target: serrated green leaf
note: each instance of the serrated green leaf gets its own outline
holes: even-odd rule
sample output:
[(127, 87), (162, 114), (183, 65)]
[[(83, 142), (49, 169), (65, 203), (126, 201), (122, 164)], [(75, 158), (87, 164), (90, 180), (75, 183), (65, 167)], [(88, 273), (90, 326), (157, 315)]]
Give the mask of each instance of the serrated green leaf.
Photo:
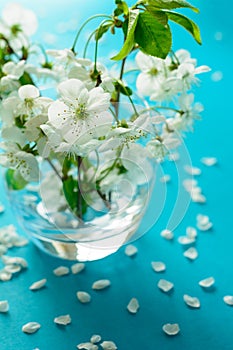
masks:
[(168, 18), (166, 12), (155, 9), (155, 7), (151, 6), (147, 6), (147, 11), (151, 13), (155, 19), (163, 25), (166, 26), (168, 22)]
[(139, 15), (139, 10), (129, 10), (128, 28), (127, 33), (126, 39), (122, 48), (119, 53), (115, 56), (110, 59), (117, 60), (121, 60), (127, 56), (131, 51), (134, 46), (135, 42), (134, 36), (135, 30), (137, 23)]
[(179, 8), (189, 8), (193, 10), (193, 11), (197, 13), (199, 12), (198, 8), (195, 7), (189, 3), (184, 0), (148, 0), (148, 4), (153, 6), (159, 9), (167, 9), (167, 10)]
[(143, 12), (145, 13), (140, 13), (137, 24), (135, 32), (135, 40), (138, 44), (143, 52), (149, 55), (158, 57), (162, 58), (166, 58), (167, 55), (171, 49), (172, 39), (171, 31), (169, 26), (166, 27), (157, 21), (155, 19), (148, 11)]
[(168, 18), (176, 23), (180, 25), (188, 31), (194, 38), (197, 42), (197, 43), (201, 44), (202, 43), (201, 36), (199, 28), (197, 24), (187, 17), (178, 13), (172, 12), (167, 12)]

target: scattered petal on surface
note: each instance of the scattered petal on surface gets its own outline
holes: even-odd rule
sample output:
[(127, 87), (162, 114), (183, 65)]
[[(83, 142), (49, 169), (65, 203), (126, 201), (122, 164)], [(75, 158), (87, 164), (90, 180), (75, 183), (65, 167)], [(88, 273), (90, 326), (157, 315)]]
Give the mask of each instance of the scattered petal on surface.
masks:
[(76, 295), (77, 295), (78, 300), (82, 303), (89, 303), (91, 301), (91, 297), (89, 293), (82, 291), (78, 291)]
[(0, 299), (0, 313), (5, 313), (9, 311), (9, 304), (7, 300), (3, 300), (1, 301)]
[(22, 331), (25, 333), (31, 334), (34, 333), (40, 329), (41, 325), (39, 323), (35, 322), (30, 322), (26, 324), (22, 327)]
[(85, 269), (85, 264), (83, 263), (76, 263), (71, 266), (71, 271), (73, 274), (77, 274), (79, 273)]
[(163, 183), (167, 183), (171, 181), (171, 176), (169, 174), (165, 174), (164, 176), (160, 178), (160, 181)]
[(100, 342), (101, 340), (101, 336), (96, 334), (92, 335), (92, 336), (90, 340), (91, 343), (95, 344)]
[(54, 323), (61, 325), (67, 325), (71, 323), (71, 318), (69, 314), (65, 315), (62, 315), (55, 318), (54, 319)]
[(227, 295), (223, 297), (224, 302), (228, 305), (233, 306), (233, 295)]
[(111, 283), (110, 280), (106, 279), (101, 279), (103, 280), (98, 280), (93, 283), (92, 288), (92, 289), (97, 290), (101, 290), (106, 288), (110, 286)]
[(198, 167), (193, 167), (188, 165), (187, 164), (184, 168), (186, 172), (190, 175), (194, 176), (195, 175), (200, 175), (201, 173), (201, 169), (197, 168)]
[(196, 238), (197, 236), (197, 230), (193, 227), (190, 226), (186, 228), (186, 235), (190, 238)]
[(101, 349), (108, 350), (117, 350), (117, 347), (115, 343), (111, 341), (105, 341), (103, 342), (99, 345), (103, 348)]
[(129, 246), (126, 246), (125, 250), (125, 254), (130, 257), (131, 257), (137, 254), (138, 250), (136, 246), (132, 245), (127, 245)]
[(168, 240), (172, 240), (174, 236), (174, 234), (171, 230), (165, 229), (161, 231), (160, 235), (164, 238)]
[(195, 260), (198, 256), (198, 253), (196, 248), (194, 247), (190, 247), (190, 248), (186, 250), (183, 254), (185, 257), (191, 260)]
[(134, 314), (136, 314), (140, 306), (139, 307), (139, 303), (137, 299), (136, 298), (132, 298), (127, 306), (127, 310), (131, 313)]
[(158, 261), (154, 261), (152, 262), (151, 263), (152, 269), (156, 272), (162, 272), (166, 270), (166, 265), (162, 262)]
[(31, 290), (38, 290), (44, 287), (47, 281), (47, 279), (42, 279), (40, 280), (35, 282), (28, 288)]
[(7, 265), (4, 267), (4, 271), (6, 271), (8, 273), (13, 274), (21, 271), (21, 269), (22, 269), (20, 265), (9, 265), (11, 264)]
[(54, 274), (59, 277), (62, 276), (69, 274), (69, 272), (70, 272), (68, 267), (62, 266), (60, 266), (55, 269), (53, 271)]
[(202, 159), (201, 157), (201, 162), (205, 165), (211, 167), (209, 166), (213, 166), (217, 164), (217, 158), (213, 157), (203, 157)]
[(208, 216), (206, 215), (198, 214), (196, 218), (197, 222), (197, 226), (199, 230), (204, 231), (210, 230), (211, 229), (213, 225)]
[(196, 297), (192, 297), (186, 294), (183, 297), (185, 303), (189, 306), (193, 308), (200, 308), (200, 302), (198, 298)]
[(169, 292), (172, 288), (173, 290), (174, 285), (173, 283), (164, 279), (160, 279), (157, 285), (159, 289), (160, 289), (164, 292)]
[(12, 274), (8, 272), (3, 269), (4, 270), (0, 270), (0, 281), (7, 281), (11, 280), (12, 276)]
[(164, 332), (168, 335), (172, 336), (178, 334), (180, 331), (179, 325), (177, 323), (173, 324), (168, 323), (164, 325), (163, 326), (162, 328)]
[(81, 343), (77, 345), (77, 348), (81, 350), (98, 350), (98, 346), (90, 342), (85, 342), (87, 343)]
[(216, 280), (212, 277), (207, 277), (209, 278), (204, 279), (200, 281), (199, 280), (199, 285), (204, 288), (208, 288), (214, 285), (215, 281)]
[(195, 238), (192, 238), (188, 236), (182, 236), (178, 237), (178, 242), (182, 245), (186, 245), (193, 244), (195, 242)]

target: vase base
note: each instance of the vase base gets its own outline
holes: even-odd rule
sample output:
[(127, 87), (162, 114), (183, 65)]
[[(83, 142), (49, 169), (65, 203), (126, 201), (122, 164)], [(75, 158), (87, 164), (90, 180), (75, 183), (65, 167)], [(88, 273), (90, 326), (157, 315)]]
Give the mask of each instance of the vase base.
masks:
[(40, 249), (48, 254), (58, 258), (69, 260), (82, 262), (89, 261), (93, 261), (101, 259), (106, 257), (116, 252), (122, 245), (114, 246), (110, 248), (96, 247), (97, 246), (90, 243), (64, 242), (52, 239), (50, 239), (35, 235), (34, 234), (31, 238), (34, 244)]

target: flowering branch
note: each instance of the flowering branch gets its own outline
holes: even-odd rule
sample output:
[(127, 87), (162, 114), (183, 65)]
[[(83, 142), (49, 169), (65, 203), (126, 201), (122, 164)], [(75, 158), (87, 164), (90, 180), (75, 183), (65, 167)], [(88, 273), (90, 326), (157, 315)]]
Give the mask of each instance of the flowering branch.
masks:
[[(169, 24), (169, 20), (179, 24), (190, 33), (200, 45), (201, 39), (199, 28), (193, 21), (177, 12), (181, 8), (186, 8), (198, 13), (196, 8), (184, 0), (142, 0), (130, 7), (126, 1), (116, 0), (112, 14), (97, 14), (87, 19), (76, 33), (71, 49), (55, 50), (45, 50), (40, 43), (36, 45), (43, 54), (43, 62), (35, 52), (35, 44), (31, 44), (29, 37), (34, 34), (38, 22), (33, 12), (15, 4), (7, 6), (3, 13), (0, 30), (0, 87), (1, 143), (0, 164), (7, 168), (7, 182), (12, 189), (19, 190), (24, 188), (31, 182), (40, 181), (39, 164), (45, 160), (53, 170), (53, 174), (49, 171), (43, 180), (54, 192), (54, 209), (58, 197), (65, 208), (77, 215), (81, 223), (93, 215), (92, 206), (94, 202), (99, 210), (111, 212), (118, 204), (114, 186), (124, 187), (123, 198), (128, 189), (123, 186), (124, 181), (134, 182), (134, 190), (143, 183), (141, 169), (150, 169), (149, 160), (160, 161), (177, 148), (180, 141), (177, 135), (193, 129), (194, 120), (198, 118), (203, 108), (199, 103), (195, 103), (192, 88), (198, 81), (197, 75), (210, 69), (206, 66), (197, 66), (197, 61), (185, 50), (172, 51), (172, 34)], [(101, 39), (104, 35), (112, 43), (111, 47), (117, 47), (115, 32), (120, 31), (123, 36), (123, 42), (118, 52), (105, 67), (101, 60)], [(86, 26), (98, 19), (103, 19), (95, 30), (91, 32), (84, 47), (83, 58), (78, 57), (76, 50), (79, 38)], [(52, 100), (42, 90), (45, 81), (55, 87)], [(94, 60), (87, 58), (93, 40), (94, 48), (91, 56)], [(54, 173), (60, 181), (58, 185), (54, 186)], [(119, 69), (116, 73), (112, 68), (114, 60)], [(11, 13), (18, 13), (14, 17), (15, 23), (11, 22)], [(143, 181), (150, 179), (150, 172)]]

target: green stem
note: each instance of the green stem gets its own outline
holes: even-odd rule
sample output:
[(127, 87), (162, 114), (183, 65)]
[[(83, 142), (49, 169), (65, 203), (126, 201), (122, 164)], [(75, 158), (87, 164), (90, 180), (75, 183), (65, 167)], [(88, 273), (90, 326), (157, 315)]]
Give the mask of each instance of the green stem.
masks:
[(58, 171), (57, 169), (49, 158), (46, 158), (47, 161), (58, 177), (63, 183), (63, 178), (62, 177)]
[(44, 47), (39, 43), (32, 43), (31, 47), (33, 46), (37, 46), (41, 51), (44, 57), (45, 61), (45, 63), (48, 63), (49, 61), (48, 56)]
[(157, 107), (152, 108), (156, 110), (157, 109), (161, 109), (173, 111), (177, 113), (181, 113), (181, 111), (174, 108), (161, 106), (155, 106)]
[[(115, 110), (117, 119), (120, 119), (118, 118), (119, 116), (119, 110), (120, 94), (120, 87), (118, 87), (117, 91), (117, 95), (115, 105)], [(123, 77), (124, 73), (124, 69), (126, 61), (127, 56), (122, 60), (120, 73), (119, 80), (121, 81)]]
[(119, 119), (118, 119), (116, 114), (114, 110), (110, 107), (109, 109), (117, 123), (119, 123)]
[(109, 22), (109, 20), (104, 20), (100, 25), (98, 29), (97, 30), (97, 34), (96, 41), (95, 50), (94, 65), (94, 73), (98, 73), (97, 66), (98, 50), (99, 37), (99, 33), (102, 27), (105, 23)]
[(96, 31), (93, 31), (88, 38), (88, 39), (85, 45), (83, 53), (83, 58), (86, 58), (86, 55), (89, 44), (92, 38), (95, 34)]
[(137, 117), (139, 117), (138, 111), (137, 110), (131, 97), (128, 93), (128, 92), (124, 85), (123, 84), (121, 85), (127, 96), (131, 104), (133, 109), (136, 116)]
[(80, 28), (76, 35), (74, 42), (71, 49), (75, 54), (75, 48), (80, 35), (84, 27), (92, 20), (96, 18), (100, 18), (104, 17), (105, 18), (112, 19), (111, 16), (110, 16), (103, 14), (96, 14), (98, 15), (94, 15), (87, 19)]
[(83, 219), (82, 208), (82, 201), (81, 184), (81, 173), (82, 157), (80, 156), (78, 156), (76, 157), (77, 161), (77, 167), (78, 179), (77, 184), (78, 188), (77, 195), (77, 213), (78, 217), (82, 220)]

